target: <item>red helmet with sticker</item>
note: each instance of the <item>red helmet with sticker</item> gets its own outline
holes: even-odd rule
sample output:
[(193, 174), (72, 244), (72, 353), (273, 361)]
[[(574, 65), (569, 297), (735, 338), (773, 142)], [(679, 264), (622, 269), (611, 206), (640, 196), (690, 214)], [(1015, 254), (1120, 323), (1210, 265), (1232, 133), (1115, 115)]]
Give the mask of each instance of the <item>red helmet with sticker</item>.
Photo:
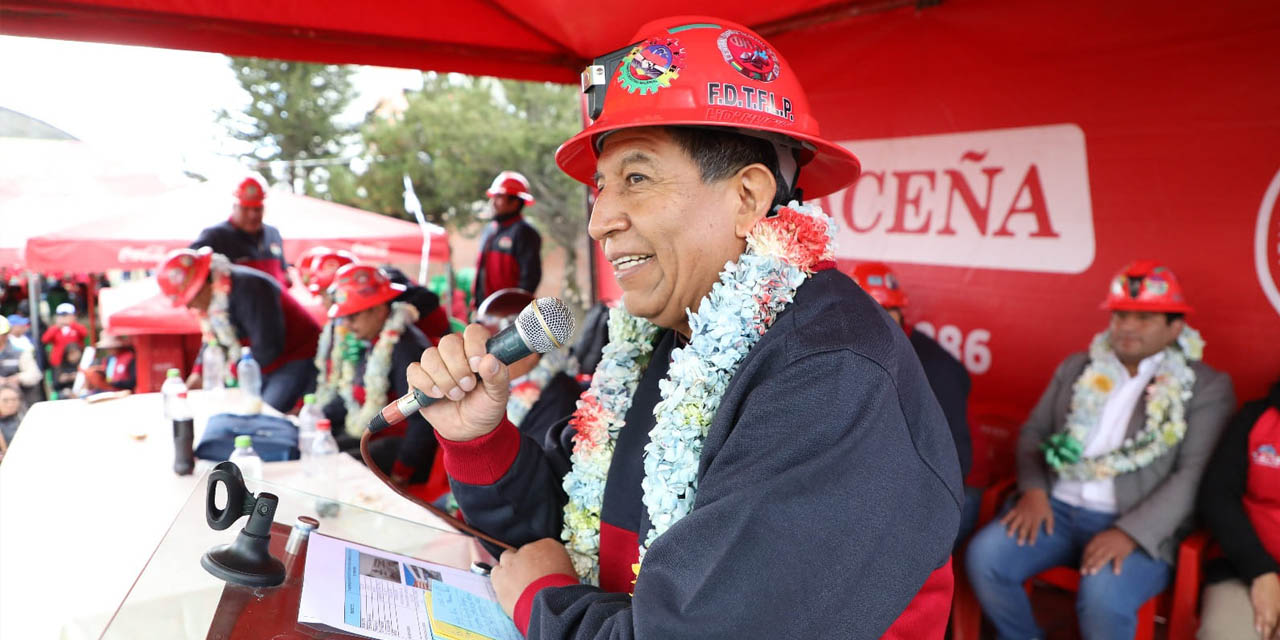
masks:
[(263, 184), (255, 177), (250, 176), (244, 178), (238, 185), (233, 194), (241, 206), (255, 207), (262, 206), (266, 193)]
[(1102, 302), (1101, 309), (1115, 311), (1121, 310), (1172, 313), (1189, 313), (1194, 310), (1186, 301), (1182, 289), (1176, 276), (1169, 268), (1154, 260), (1137, 260), (1122, 269), (1111, 281), (1108, 297)]
[(332, 283), (337, 272), (340, 268), (358, 261), (355, 255), (345, 250), (336, 250), (326, 247), (314, 247), (303, 254), (302, 258), (298, 262), (299, 274), (302, 282), (312, 294), (318, 294), (327, 290)]
[(335, 275), (333, 287), (333, 302), (328, 311), (328, 317), (333, 318), (348, 316), (384, 303), (390, 302), (406, 290), (404, 285), (393, 283), (385, 272), (375, 266), (360, 264), (349, 264), (340, 268)]
[(208, 246), (195, 250), (186, 248), (173, 250), (158, 264), (156, 276), (159, 287), (174, 307), (185, 305), (194, 298), (209, 275), (213, 252)]
[(485, 194), (491, 198), (498, 195), (507, 195), (517, 197), (524, 201), (526, 205), (533, 205), (535, 200), (531, 193), (528, 180), (520, 173), (513, 171), (503, 171), (496, 177)]
[[(777, 147), (794, 152), (797, 163), (802, 166), (797, 185), (807, 197), (825, 196), (852, 183), (860, 173), (860, 163), (849, 150), (823, 138), (795, 72), (768, 42), (743, 25), (708, 17), (678, 17), (649, 22), (632, 39), (633, 44), (599, 58), (583, 72), (582, 85), (587, 97), (590, 124), (558, 148), (555, 159), (562, 170), (581, 182), (592, 185), (603, 134), (631, 127), (683, 125), (727, 128), (773, 141)], [(780, 157), (786, 174), (789, 158)]]
[(858, 264), (846, 273), (877, 302), (886, 309), (905, 308), (908, 304), (908, 299), (896, 276), (888, 266), (879, 262), (867, 262)]

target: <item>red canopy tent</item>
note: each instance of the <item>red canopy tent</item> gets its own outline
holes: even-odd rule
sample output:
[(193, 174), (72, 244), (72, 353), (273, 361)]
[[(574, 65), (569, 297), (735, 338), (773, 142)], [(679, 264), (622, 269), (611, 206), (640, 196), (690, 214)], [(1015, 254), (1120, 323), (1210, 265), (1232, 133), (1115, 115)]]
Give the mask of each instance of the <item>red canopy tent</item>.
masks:
[[(152, 268), (169, 250), (188, 246), (204, 228), (228, 216), (231, 198), (225, 184), (211, 182), (182, 188), (155, 197), (134, 199), (119, 205), (111, 215), (27, 240), (25, 260), (33, 269), (59, 269), (77, 271), (99, 271), (116, 268)], [(350, 250), (365, 261), (381, 263), (418, 262), (422, 252), (422, 234), (417, 224), (314, 198), (272, 190), (265, 201), (265, 221), (279, 229), (285, 241), (285, 258), (295, 257), (314, 245)], [(431, 261), (448, 261), (449, 249), (444, 230), (432, 225)]]
[[(960, 356), (973, 375), (972, 405), (991, 407), (992, 416), (1025, 415), (1064, 355), (1082, 349), (1107, 318), (1097, 307), (1112, 273), (1138, 256), (1164, 259), (1178, 273), (1197, 311), (1189, 320), (1207, 338), (1207, 363), (1231, 373), (1240, 398), (1258, 397), (1280, 369), (1280, 193), (1280, 84), (1280, 8), (1262, 0), (1216, 2), (1004, 2), (999, 0), (734, 2), (566, 3), (553, 0), (353, 3), (328, 0), (308, 3), (180, 2), (173, 0), (7, 0), (0, 8), (0, 32), (189, 49), (323, 62), (377, 64), (574, 83), (585, 60), (620, 47), (646, 19), (697, 12), (751, 25), (772, 41), (798, 74), (826, 136), (843, 142), (862, 156), (865, 175), (853, 188), (823, 200), (839, 221), (841, 260), (877, 258), (893, 262), (913, 301), (906, 317)], [(1007, 419), (974, 418), (1006, 447), (1013, 441)]]

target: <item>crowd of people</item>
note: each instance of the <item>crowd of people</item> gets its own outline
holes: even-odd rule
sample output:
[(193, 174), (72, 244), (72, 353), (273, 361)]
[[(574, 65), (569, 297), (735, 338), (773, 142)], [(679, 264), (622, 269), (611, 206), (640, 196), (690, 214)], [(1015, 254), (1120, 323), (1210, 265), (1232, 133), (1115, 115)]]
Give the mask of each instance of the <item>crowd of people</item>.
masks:
[[(1075, 609), (1084, 638), (1133, 638), (1139, 606), (1171, 584), (1179, 543), (1200, 523), (1221, 546), (1205, 594), (1200, 638), (1280, 638), (1280, 387), (1237, 412), (1231, 377), (1203, 363), (1205, 343), (1187, 319), (1193, 310), (1175, 272), (1157, 260), (1134, 260), (1104, 284), (1108, 325), (1058, 366), (1017, 437), (1016, 492), (992, 522), (976, 523), (982, 489), (963, 485), (975, 456), (967, 416), (970, 376), (957, 358), (907, 322), (907, 290), (889, 267), (876, 262), (837, 267), (831, 219), (801, 201), (835, 192), (856, 180), (861, 166), (852, 152), (821, 137), (798, 81), (766, 40), (745, 27), (709, 17), (642, 26), (624, 57), (602, 59), (605, 81), (586, 87), (591, 123), (556, 152), (559, 167), (597, 192), (587, 231), (599, 244), (623, 292), (620, 306), (595, 312), (575, 347), (505, 364), (486, 351), (486, 341), (529, 305), (541, 281), (541, 239), (522, 211), (536, 202), (524, 176), (505, 170), (493, 180), (473, 287), (472, 323), (456, 333), (438, 296), (392, 267), (364, 263), (348, 252), (317, 247), (296, 260), (297, 276), (329, 309), (320, 323), (293, 296), (282, 236), (262, 220), (267, 190), (255, 177), (236, 185), (231, 216), (164, 260), (155, 275), (165, 296), (200, 315), (206, 343), (224, 350), (229, 376), (247, 347), (263, 369), (263, 402), (286, 414), (313, 392), (345, 451), (354, 452), (370, 419), (390, 401), (414, 389), (440, 400), (373, 440), (370, 457), (395, 484), (461, 510), (469, 524), (512, 545), (491, 573), (499, 602), (529, 638), (944, 637), (957, 572), (962, 570), (1000, 639), (1044, 638), (1023, 583), (1048, 568), (1067, 565), (1081, 572)], [(0, 320), (0, 433), (12, 436), (14, 390), (39, 376), (15, 318)], [(55, 386), (75, 381), (84, 329), (61, 306), (45, 335)], [(131, 361), (113, 340), (101, 373), (108, 384), (129, 384)], [(708, 91), (673, 92), (678, 56), (679, 82), (706, 83)], [(721, 98), (730, 87), (757, 98), (734, 104)], [(193, 363), (189, 386), (200, 383), (202, 363)]]

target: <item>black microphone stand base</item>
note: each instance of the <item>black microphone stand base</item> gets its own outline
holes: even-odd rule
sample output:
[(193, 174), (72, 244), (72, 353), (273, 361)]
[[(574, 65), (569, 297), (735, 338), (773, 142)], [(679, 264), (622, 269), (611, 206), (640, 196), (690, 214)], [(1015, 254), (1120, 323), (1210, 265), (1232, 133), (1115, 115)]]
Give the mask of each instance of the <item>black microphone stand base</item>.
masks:
[(285, 578), (285, 567), (281, 561), (270, 555), (268, 550), (270, 538), (254, 536), (242, 530), (233, 544), (215, 547), (204, 554), (201, 559), (201, 566), (214, 576), (227, 582), (250, 587), (274, 587), (282, 584)]

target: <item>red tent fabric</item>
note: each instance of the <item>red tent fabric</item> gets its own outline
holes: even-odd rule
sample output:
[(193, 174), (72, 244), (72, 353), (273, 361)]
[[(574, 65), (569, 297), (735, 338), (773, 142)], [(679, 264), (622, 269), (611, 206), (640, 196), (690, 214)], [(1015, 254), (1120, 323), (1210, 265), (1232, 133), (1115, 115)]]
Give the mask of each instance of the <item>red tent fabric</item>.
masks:
[[(172, 191), (155, 197), (134, 199), (122, 204), (112, 215), (27, 240), (25, 258), (30, 268), (78, 271), (99, 271), (115, 268), (152, 268), (171, 249), (188, 246), (204, 228), (227, 218), (232, 201), (225, 184), (209, 182)], [(285, 241), (285, 257), (291, 261), (311, 246), (324, 246), (349, 250), (368, 262), (417, 262), (421, 256), (422, 236), (417, 224), (310, 197), (272, 190), (265, 201), (265, 222), (278, 228)], [(431, 261), (448, 261), (449, 250), (444, 230), (434, 226), (430, 254)]]
[[(162, 334), (167, 335), (200, 334), (200, 326), (196, 315), (184, 307), (174, 307), (161, 293), (153, 278), (148, 278), (140, 281), (126, 283), (119, 286), (104, 288), (100, 292), (105, 330), (114, 335)], [(320, 323), (328, 322), (325, 308), (321, 304), (319, 298), (312, 295), (299, 285), (289, 291)]]

